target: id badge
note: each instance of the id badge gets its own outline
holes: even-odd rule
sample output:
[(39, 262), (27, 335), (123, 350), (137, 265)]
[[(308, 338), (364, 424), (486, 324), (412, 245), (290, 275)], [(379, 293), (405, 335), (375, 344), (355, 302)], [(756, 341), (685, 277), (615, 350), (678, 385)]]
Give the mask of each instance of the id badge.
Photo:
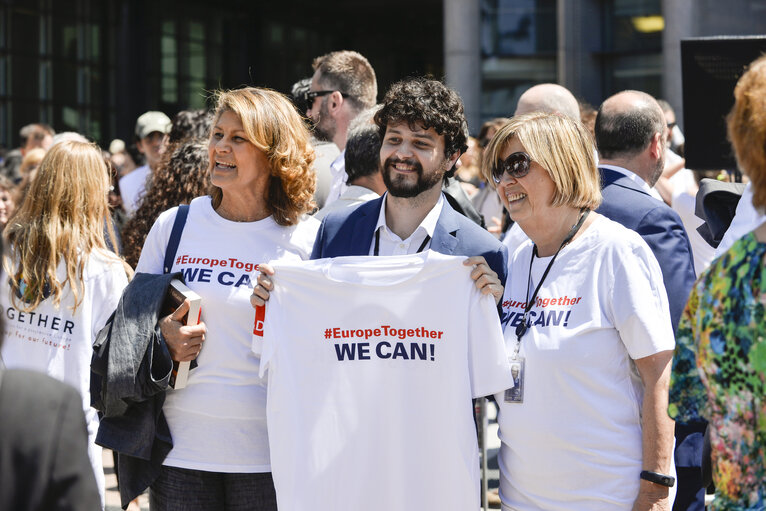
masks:
[(523, 403), (524, 389), (525, 359), (517, 355), (509, 358), (509, 363), (514, 385), (513, 387), (505, 391), (504, 400), (507, 403)]

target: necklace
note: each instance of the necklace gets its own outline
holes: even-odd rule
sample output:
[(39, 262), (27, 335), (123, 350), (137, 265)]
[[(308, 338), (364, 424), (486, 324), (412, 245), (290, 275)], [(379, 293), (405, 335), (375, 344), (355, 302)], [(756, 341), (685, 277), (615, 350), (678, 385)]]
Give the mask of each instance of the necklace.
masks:
[(270, 215), (261, 216), (261, 213), (257, 214), (241, 216), (230, 213), (221, 203), (216, 210), (215, 208), (216, 213), (221, 217), (232, 222), (242, 223), (249, 222), (254, 222), (265, 218)]
[[(515, 332), (517, 339), (517, 343), (515, 349), (515, 356), (518, 355), (522, 338), (528, 330), (527, 320), (529, 312), (532, 308), (537, 297), (539, 291), (560, 251), (570, 242), (579, 230), (590, 212), (591, 211), (586, 209), (581, 214), (577, 223), (573, 225), (565, 238), (551, 260), (548, 264), (539, 282), (534, 290), (532, 297), (527, 301), (520, 324), (516, 328)], [(537, 254), (537, 249), (535, 244), (530, 261), (526, 297), (529, 298), (529, 292), (531, 285), (531, 278), (532, 264)]]

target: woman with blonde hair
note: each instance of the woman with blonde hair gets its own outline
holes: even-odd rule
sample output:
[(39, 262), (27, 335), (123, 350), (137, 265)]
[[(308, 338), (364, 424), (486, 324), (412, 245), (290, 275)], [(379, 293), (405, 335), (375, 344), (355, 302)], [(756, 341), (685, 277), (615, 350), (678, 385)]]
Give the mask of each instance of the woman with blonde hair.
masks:
[[(185, 309), (160, 319), (159, 326), (174, 361), (196, 360), (198, 366), (190, 371), (186, 388), (168, 390), (162, 409), (174, 446), (165, 459), (159, 477), (150, 485), (151, 509), (237, 510), (276, 510), (276, 497), (271, 476), (266, 421), (266, 381), (258, 377), (259, 359), (251, 350), (255, 316), (249, 300), (252, 276), (260, 263), (281, 259), (309, 259), (319, 222), (304, 215), (312, 210), (315, 176), (311, 167), (314, 157), (309, 132), (289, 100), (279, 93), (258, 87), (220, 92), (208, 146), (211, 195), (192, 199), (171, 271), (182, 273), (187, 286), (202, 297), (201, 323), (193, 327), (182, 326), (179, 320)], [(163, 274), (165, 253), (178, 208), (173, 208), (161, 214), (147, 236), (136, 268), (137, 272)]]
[(45, 156), (30, 187), (29, 193), (4, 231), (7, 249), (0, 281), (0, 304), (5, 312), (5, 342), (2, 347), (2, 359), (8, 367), (38, 370), (73, 386), (79, 390), (86, 415), (89, 435), (89, 453), (103, 501), (104, 483), (100, 448), (94, 444), (99, 421), (95, 410), (90, 407), (90, 365), (93, 343), (97, 333), (115, 308), (123, 288), (128, 284), (122, 260), (106, 249), (104, 226), (109, 214), (107, 198), (110, 183), (106, 167), (99, 151), (93, 144), (70, 141), (55, 145)]
[(651, 481), (672, 472), (673, 425), (664, 412), (674, 337), (660, 268), (650, 249), (638, 234), (594, 212), (602, 200), (592, 137), (579, 122), (554, 114), (536, 113), (518, 116), (500, 128), (485, 149), (482, 170), (513, 219), (530, 238), (513, 252), (503, 300), (506, 346), (512, 366), (518, 366), (514, 387), (495, 396), (499, 405), (500, 467), (500, 496), (504, 510), (632, 510), (669, 509), (669, 488)]

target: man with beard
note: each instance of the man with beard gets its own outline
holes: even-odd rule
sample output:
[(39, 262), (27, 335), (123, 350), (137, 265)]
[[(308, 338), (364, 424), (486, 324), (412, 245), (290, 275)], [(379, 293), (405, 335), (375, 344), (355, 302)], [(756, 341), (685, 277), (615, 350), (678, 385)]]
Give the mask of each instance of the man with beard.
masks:
[[(313, 249), (311, 259), (345, 256), (414, 254), (429, 249), (443, 254), (469, 256), (467, 263), (476, 265), (472, 274), (484, 294), (492, 294), (499, 303), (507, 273), (508, 250), (491, 234), (453, 209), (442, 192), (443, 181), (454, 172), (455, 163), (466, 146), (467, 130), (463, 104), (456, 92), (438, 81), (412, 77), (394, 84), (385, 96), (383, 105), (373, 118), (383, 136), (380, 154), (381, 173), (388, 192), (378, 199), (369, 201), (354, 209), (346, 209), (331, 213), (323, 219)], [(251, 296), (251, 304), (255, 307), (264, 305), (274, 284), (270, 277), (275, 272), (266, 264), (260, 266), (260, 276)], [(483, 256), (486, 263), (481, 263), (472, 256)]]
[[(380, 157), (382, 176), (388, 191), (382, 198), (367, 202), (355, 209), (330, 214), (323, 220), (313, 249), (312, 258), (358, 255), (389, 255), (412, 254), (429, 248), (447, 255), (482, 256), (501, 282), (505, 282), (507, 270), (507, 251), (497, 239), (452, 208), (442, 192), (442, 182), (454, 172), (454, 165), (466, 145), (466, 123), (462, 101), (456, 92), (438, 81), (414, 77), (394, 84), (385, 96), (382, 108), (375, 114), (374, 119), (382, 134)], [(500, 300), (501, 292), (494, 297)]]
[(599, 157), (599, 166), (601, 174), (603, 201), (597, 212), (637, 232), (649, 246), (660, 264), (668, 298), (672, 324), (675, 331), (695, 279), (695, 275), (689, 239), (678, 214), (661, 201), (651, 197), (650, 190), (661, 176), (664, 166), (666, 124), (663, 112), (653, 97), (640, 91), (623, 91), (607, 99), (600, 107), (596, 118), (595, 135)]
[(338, 157), (331, 163), (332, 182), (324, 205), (328, 205), (339, 197), (345, 189), (346, 174), (345, 169), (345, 149), (350, 122), (362, 111), (375, 105), (377, 94), (377, 86), (375, 72), (365, 57), (355, 51), (336, 51), (316, 58), (312, 65), (315, 71), (305, 97), (307, 108), (306, 114), (314, 124), (314, 135), (318, 140), (333, 142), (341, 151)]
[[(623, 91), (609, 98), (600, 106), (595, 123), (595, 136), (599, 155), (603, 200), (597, 212), (637, 232), (649, 246), (660, 265), (667, 294), (672, 323), (675, 331), (695, 280), (695, 274), (690, 242), (679, 215), (663, 202), (650, 196), (650, 191), (662, 174), (665, 164), (665, 148), (668, 131), (665, 116), (659, 104), (650, 95), (636, 91)], [(678, 423), (674, 426), (676, 442), (674, 456), (677, 473), (677, 491), (673, 510), (680, 511), (704, 509), (704, 488), (702, 484), (700, 466), (704, 426)], [(642, 480), (642, 484), (656, 484)]]

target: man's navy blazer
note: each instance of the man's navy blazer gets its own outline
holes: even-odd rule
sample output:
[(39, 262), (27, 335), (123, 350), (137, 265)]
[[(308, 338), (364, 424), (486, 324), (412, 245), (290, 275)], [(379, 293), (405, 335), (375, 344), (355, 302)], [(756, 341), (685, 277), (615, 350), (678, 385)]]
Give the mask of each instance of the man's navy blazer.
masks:
[(649, 246), (658, 261), (662, 271), (665, 288), (668, 296), (672, 325), (675, 332), (692, 286), (696, 280), (690, 243), (679, 215), (664, 203), (654, 198), (628, 177), (614, 170), (600, 167), (603, 201), (597, 212), (637, 232)]
[[(383, 197), (362, 204), (354, 209), (350, 208), (332, 213), (323, 219), (310, 258), (315, 259), (332, 257), (369, 255), (375, 228), (383, 201)], [(445, 198), (442, 211), (438, 219), (429, 248), (444, 255), (483, 256), (492, 270), (496, 272), (502, 284), (506, 283), (508, 256), (506, 247), (490, 234), (470, 220), (455, 211)]]

